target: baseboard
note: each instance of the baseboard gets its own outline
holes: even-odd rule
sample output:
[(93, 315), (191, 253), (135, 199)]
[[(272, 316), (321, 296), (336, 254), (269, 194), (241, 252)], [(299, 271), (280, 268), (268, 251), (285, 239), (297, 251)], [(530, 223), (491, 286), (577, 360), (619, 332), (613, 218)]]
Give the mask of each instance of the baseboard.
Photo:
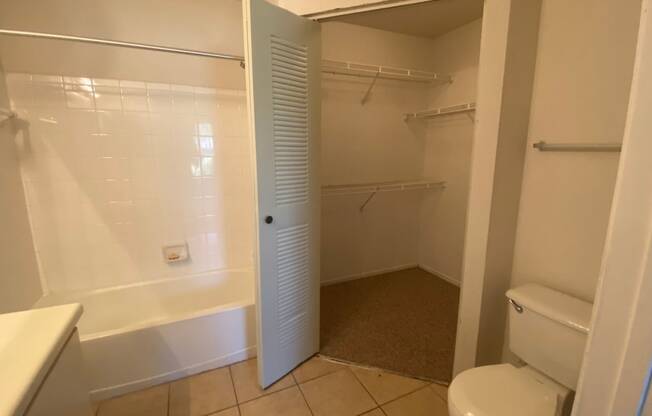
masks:
[(417, 267), (446, 281), (458, 287), (461, 287), (461, 283), (459, 280), (449, 276), (423, 264), (419, 264)]
[(419, 267), (419, 264), (406, 264), (387, 268), (374, 270), (361, 273), (338, 277), (326, 280), (321, 282), (321, 286), (326, 286), (338, 283), (360, 279), (362, 278), (374, 276), (386, 273), (398, 271), (413, 268)]
[(89, 393), (92, 401), (98, 401), (154, 386), (214, 369), (230, 365), (256, 356), (256, 346), (251, 346), (244, 349), (201, 363), (170, 372), (165, 373), (144, 379), (136, 380), (132, 382), (94, 390)]

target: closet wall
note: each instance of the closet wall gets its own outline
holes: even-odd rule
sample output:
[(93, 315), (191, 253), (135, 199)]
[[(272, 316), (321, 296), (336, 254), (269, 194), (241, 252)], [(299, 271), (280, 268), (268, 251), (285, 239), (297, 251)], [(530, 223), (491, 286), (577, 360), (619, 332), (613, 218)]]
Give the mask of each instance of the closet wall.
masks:
[[(25, 202), (25, 197), (22, 185), (18, 156), (15, 146), (12, 122), (0, 122), (0, 189), (2, 193), (0, 199), (0, 314), (30, 308), (41, 295), (41, 286)], [(0, 108), (8, 108), (9, 104), (2, 66), (0, 62)]]
[(539, 152), (531, 148), (531, 143), (540, 140), (564, 143), (591, 142), (618, 142), (622, 140), (630, 88), (640, 10), (640, 1), (584, 1), (543, 0), (529, 131), (529, 143), (526, 155), (511, 284), (515, 286), (529, 282), (536, 282), (591, 301), (594, 297), (608, 221), (619, 157), (619, 153), (587, 153)]
[[(243, 72), (238, 63), (143, 51), (71, 43), (0, 37), (0, 55), (4, 60), (10, 98), (24, 123), (17, 137), (21, 144), (18, 148), (31, 223), (46, 291), (86, 290), (251, 266), (253, 246), (253, 196)], [(187, 2), (172, 0), (162, 2), (78, 2), (61, 0), (45, 3), (30, 1), (5, 4), (0, 19), (2, 27), (57, 33), (65, 33), (242, 54), (241, 3), (232, 0)], [(163, 262), (161, 246), (188, 242), (191, 258), (187, 263), (170, 265)]]
[[(419, 263), (421, 267), (452, 282), (461, 283), (461, 274), (469, 181), (472, 144), (474, 128), (474, 112), (462, 114), (443, 116), (427, 122), (427, 126), (424, 154), (423, 176), (428, 177), (445, 179), (447, 183), (444, 192), (424, 192), (420, 213), (419, 242)], [(482, 22), (478, 19), (435, 39), (432, 43), (432, 60), (431, 67), (453, 76), (454, 80), (452, 84), (432, 87), (429, 92), (428, 108), (437, 108), (475, 102), (481, 30)]]
[[(412, 180), (422, 176), (425, 129), (421, 126), (413, 126), (403, 122), (403, 113), (425, 109), (428, 91), (423, 84), (415, 83), (378, 80), (368, 101), (362, 106), (361, 101), (371, 82), (370, 78), (325, 75), (322, 82), (322, 185), (328, 185), (405, 180)], [(395, 269), (415, 266), (418, 262), (418, 215), (420, 192), (381, 192), (360, 212), (359, 208), (370, 195), (323, 195), (322, 200), (322, 282), (332, 282)], [(430, 40), (353, 25), (333, 22), (322, 24), (322, 56), (327, 59), (413, 68), (429, 69)]]
[(446, 189), (378, 193), (365, 207), (362, 213), (359, 208), (370, 195), (323, 195), (322, 202), (322, 282), (332, 282), (409, 267), (420, 266), (455, 283), (460, 282), (466, 204), (473, 123), (472, 113), (446, 116), (431, 120), (404, 120), (404, 113), (475, 101), (475, 95), (481, 22), (477, 20), (435, 39), (416, 37), (354, 25), (330, 22), (322, 24), (323, 58), (330, 59), (435, 71), (453, 75), (454, 83), (438, 86), (424, 84), (381, 80), (377, 82), (368, 101), (362, 106), (361, 100), (371, 83), (371, 79), (326, 75), (322, 83), (322, 185), (407, 180), (425, 178), (447, 181)]

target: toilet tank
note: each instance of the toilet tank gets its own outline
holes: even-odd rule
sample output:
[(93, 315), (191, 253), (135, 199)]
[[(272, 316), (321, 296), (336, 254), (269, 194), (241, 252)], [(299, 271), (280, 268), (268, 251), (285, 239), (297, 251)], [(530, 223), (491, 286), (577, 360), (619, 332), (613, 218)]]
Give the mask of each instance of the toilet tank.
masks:
[(563, 293), (535, 284), (529, 284), (509, 290), (506, 295), (510, 303), (509, 310), (509, 344), (510, 350), (529, 365), (570, 389), (575, 390), (583, 357), (585, 345), (588, 333), (592, 308), (592, 304)]

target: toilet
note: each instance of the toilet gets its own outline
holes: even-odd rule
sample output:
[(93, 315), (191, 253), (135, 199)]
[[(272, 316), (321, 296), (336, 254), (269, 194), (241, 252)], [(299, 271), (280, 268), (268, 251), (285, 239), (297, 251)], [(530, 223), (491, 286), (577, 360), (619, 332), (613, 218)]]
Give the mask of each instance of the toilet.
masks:
[(509, 304), (509, 349), (526, 364), (519, 367), (509, 364), (483, 366), (464, 371), (456, 376), (449, 387), (448, 396), (449, 416), (565, 416), (570, 414), (589, 328), (592, 304), (540, 285), (529, 284), (509, 290), (506, 294)]

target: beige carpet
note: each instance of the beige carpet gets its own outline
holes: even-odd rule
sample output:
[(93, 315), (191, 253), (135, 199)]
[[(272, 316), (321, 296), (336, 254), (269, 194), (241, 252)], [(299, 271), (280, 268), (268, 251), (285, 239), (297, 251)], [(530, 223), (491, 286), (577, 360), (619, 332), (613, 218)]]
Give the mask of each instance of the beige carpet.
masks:
[(337, 359), (385, 369), (403, 374), (448, 383), (451, 379), (459, 297), (459, 288), (420, 269), (415, 268), (322, 287), (321, 292), (321, 354)]

